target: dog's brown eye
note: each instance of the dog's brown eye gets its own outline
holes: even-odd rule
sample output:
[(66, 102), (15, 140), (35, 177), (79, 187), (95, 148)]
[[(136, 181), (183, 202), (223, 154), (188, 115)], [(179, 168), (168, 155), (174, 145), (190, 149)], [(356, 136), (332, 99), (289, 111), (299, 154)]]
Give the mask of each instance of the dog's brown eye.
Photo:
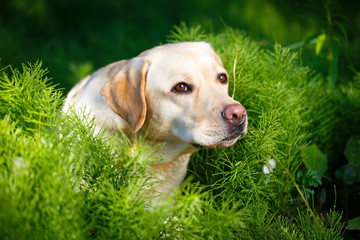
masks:
[(183, 83), (181, 83), (177, 84), (177, 85), (173, 87), (172, 91), (176, 93), (186, 93), (192, 90), (190, 88), (187, 84)]
[(228, 82), (228, 78), (226, 74), (222, 73), (223, 74), (219, 74), (218, 77), (219, 82), (224, 84)]

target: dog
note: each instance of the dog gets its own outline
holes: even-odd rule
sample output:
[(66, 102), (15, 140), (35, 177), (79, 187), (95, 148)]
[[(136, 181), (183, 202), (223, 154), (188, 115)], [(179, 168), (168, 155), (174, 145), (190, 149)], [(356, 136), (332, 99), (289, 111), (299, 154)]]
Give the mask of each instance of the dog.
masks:
[(136, 57), (128, 60), (123, 60), (107, 65), (80, 81), (67, 95), (63, 111), (67, 112), (70, 107), (76, 110), (85, 107), (85, 112), (95, 119), (96, 133), (105, 127), (106, 134), (115, 135), (125, 134), (130, 140), (135, 141), (135, 136), (143, 136), (152, 144), (159, 144), (163, 146), (158, 155), (160, 160), (151, 165), (149, 170), (161, 182), (154, 189), (165, 199), (175, 188), (180, 186), (186, 175), (190, 155), (200, 149), (222, 147), (228, 147), (234, 144), (239, 138), (247, 133), (248, 118), (246, 108), (228, 95), (229, 76), (222, 64), (221, 58), (217, 55), (209, 43), (203, 42), (183, 42), (161, 45), (145, 51)]

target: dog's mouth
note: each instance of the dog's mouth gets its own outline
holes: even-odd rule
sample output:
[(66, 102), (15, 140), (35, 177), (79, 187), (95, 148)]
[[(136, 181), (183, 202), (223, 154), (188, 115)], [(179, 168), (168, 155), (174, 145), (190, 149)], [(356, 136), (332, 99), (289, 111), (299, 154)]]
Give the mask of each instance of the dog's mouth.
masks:
[(199, 144), (195, 143), (192, 143), (191, 145), (196, 148), (199, 149), (204, 148), (204, 145)]
[(196, 143), (192, 143), (191, 145), (196, 148), (199, 149), (209, 148), (222, 147), (222, 146), (227, 147), (232, 145), (238, 138), (243, 136), (246, 135), (246, 131), (236, 131), (229, 136), (221, 140), (214, 144), (208, 145), (204, 145)]
[(220, 141), (221, 142), (227, 142), (232, 141), (236, 139), (241, 136), (244, 136), (245, 135), (244, 131), (237, 131), (235, 132), (231, 135), (227, 137)]

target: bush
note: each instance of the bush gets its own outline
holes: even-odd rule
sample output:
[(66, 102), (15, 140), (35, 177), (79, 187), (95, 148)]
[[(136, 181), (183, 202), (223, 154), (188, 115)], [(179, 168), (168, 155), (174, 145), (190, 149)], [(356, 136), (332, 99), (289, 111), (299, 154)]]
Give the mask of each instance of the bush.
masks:
[[(176, 202), (165, 202), (153, 208), (147, 205), (141, 196), (144, 185), (149, 185), (143, 170), (153, 161), (151, 150), (143, 143), (131, 154), (131, 143), (127, 139), (107, 138), (102, 133), (94, 136), (94, 122), (85, 116), (85, 123), (77, 115), (65, 116), (60, 115), (61, 93), (48, 83), (40, 64), (24, 66), (22, 72), (10, 69), (10, 74), (3, 70), (0, 80), (0, 132), (0, 235), (6, 239), (150, 239), (158, 238), (179, 239), (341, 239), (344, 227), (339, 213), (332, 211), (325, 216), (321, 216), (311, 209), (295, 180), (296, 173), (302, 166), (301, 151), (312, 142), (324, 148), (330, 144), (329, 134), (337, 122), (336, 116), (322, 79), (309, 69), (299, 66), (297, 55), (276, 44), (274, 51), (264, 49), (240, 32), (228, 28), (221, 34), (205, 34), (200, 28), (190, 29), (183, 25), (177, 28), (168, 41), (201, 40), (209, 41), (223, 58), (225, 67), (231, 76), (229, 92), (247, 108), (249, 116), (249, 134), (229, 149), (204, 150), (194, 155), (191, 161), (189, 176), (176, 196)], [(267, 167), (267, 174), (263, 173), (264, 165), (276, 161), (276, 168)], [(117, 147), (120, 141), (122, 148)]]

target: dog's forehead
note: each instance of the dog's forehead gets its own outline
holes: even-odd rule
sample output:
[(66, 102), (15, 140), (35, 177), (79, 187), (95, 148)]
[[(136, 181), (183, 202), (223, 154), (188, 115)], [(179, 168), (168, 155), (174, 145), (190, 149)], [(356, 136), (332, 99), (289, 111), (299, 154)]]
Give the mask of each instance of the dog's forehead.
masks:
[(210, 44), (202, 42), (187, 42), (185, 43), (169, 44), (154, 48), (147, 51), (141, 55), (152, 62), (148, 75), (149, 84), (152, 84), (149, 82), (156, 82), (160, 81), (165, 83), (164, 78), (168, 80), (180, 76), (193, 76), (204, 73), (204, 71), (215, 72), (222, 70), (222, 65), (220, 57), (216, 55)]
[(157, 64), (167, 64), (171, 65), (171, 63), (177, 64), (180, 63), (185, 64), (186, 62), (190, 64), (205, 62), (215, 61), (220, 65), (222, 65), (221, 60), (216, 54), (211, 45), (205, 42), (183, 42), (181, 43), (166, 44), (161, 46), (155, 47), (140, 54), (140, 56), (151, 60), (152, 63)]

